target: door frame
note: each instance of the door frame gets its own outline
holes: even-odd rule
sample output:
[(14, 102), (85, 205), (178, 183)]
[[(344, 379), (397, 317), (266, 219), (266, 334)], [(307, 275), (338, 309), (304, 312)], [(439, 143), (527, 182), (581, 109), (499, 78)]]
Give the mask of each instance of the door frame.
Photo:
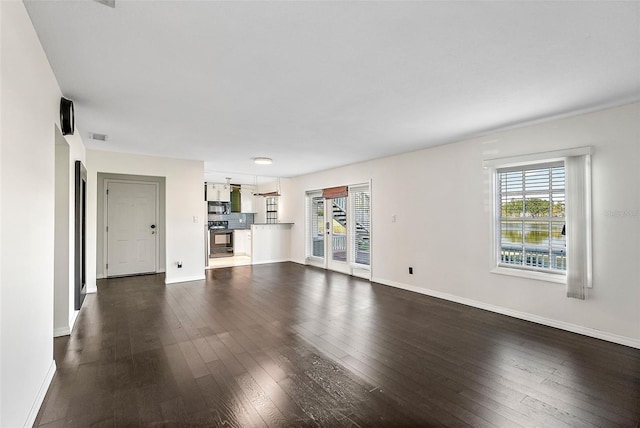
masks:
[(108, 196), (107, 192), (109, 183), (136, 184), (153, 185), (155, 188), (155, 205), (156, 229), (157, 231), (155, 235), (155, 251), (154, 272), (157, 273), (160, 265), (160, 256), (159, 241), (160, 233), (164, 233), (159, 221), (159, 201), (160, 197), (159, 192), (159, 183), (155, 181), (146, 181), (128, 180), (108, 178), (104, 178), (103, 188), (104, 192), (103, 197), (103, 224), (104, 228), (103, 233), (103, 259), (102, 263), (104, 268), (104, 278), (109, 278), (108, 271), (106, 268), (109, 258), (108, 253), (108, 235), (107, 231), (108, 223)]
[[(352, 189), (367, 187), (369, 191), (370, 199), (370, 240), (373, 241), (373, 224), (372, 183), (371, 179), (365, 182), (348, 185), (349, 193), (347, 197), (347, 233), (346, 237), (347, 251), (347, 260), (344, 262), (329, 261), (330, 249), (332, 244), (333, 232), (328, 230), (324, 235), (324, 257), (312, 256), (312, 237), (310, 227), (312, 217), (310, 200), (315, 197), (322, 196), (322, 190), (310, 190), (305, 192), (304, 204), (305, 204), (305, 264), (328, 270), (339, 272), (370, 280), (372, 276), (373, 257), (371, 252), (368, 266), (356, 264), (351, 260), (352, 254), (352, 245), (351, 228), (354, 227), (352, 219), (353, 213), (352, 200), (350, 197)], [(329, 222), (332, 224), (333, 218), (333, 212), (330, 199), (323, 199), (324, 215), (323, 223), (326, 225), (330, 213), (331, 218)], [(336, 269), (330, 265), (331, 262), (338, 263), (338, 267), (344, 267), (344, 269)]]

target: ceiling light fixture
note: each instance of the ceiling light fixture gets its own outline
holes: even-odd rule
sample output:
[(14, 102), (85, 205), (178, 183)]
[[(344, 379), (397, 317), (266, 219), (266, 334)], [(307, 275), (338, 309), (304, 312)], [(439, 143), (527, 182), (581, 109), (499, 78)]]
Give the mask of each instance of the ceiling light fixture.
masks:
[(272, 164), (272, 159), (267, 157), (256, 157), (252, 159), (255, 164), (263, 165), (267, 165)]

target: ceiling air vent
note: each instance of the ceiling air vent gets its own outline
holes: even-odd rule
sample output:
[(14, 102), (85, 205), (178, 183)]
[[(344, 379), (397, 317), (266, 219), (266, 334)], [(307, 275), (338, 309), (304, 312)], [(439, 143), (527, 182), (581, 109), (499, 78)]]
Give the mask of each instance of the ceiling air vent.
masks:
[(109, 137), (105, 134), (93, 133), (89, 133), (89, 138), (94, 140), (101, 141), (105, 142), (108, 138)]

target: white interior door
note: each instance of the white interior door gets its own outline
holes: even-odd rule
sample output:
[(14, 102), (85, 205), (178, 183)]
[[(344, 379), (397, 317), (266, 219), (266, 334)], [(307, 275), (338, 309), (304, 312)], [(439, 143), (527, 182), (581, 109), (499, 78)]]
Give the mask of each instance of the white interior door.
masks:
[(139, 183), (107, 181), (107, 277), (156, 272), (156, 251), (158, 231), (157, 216), (157, 183)]

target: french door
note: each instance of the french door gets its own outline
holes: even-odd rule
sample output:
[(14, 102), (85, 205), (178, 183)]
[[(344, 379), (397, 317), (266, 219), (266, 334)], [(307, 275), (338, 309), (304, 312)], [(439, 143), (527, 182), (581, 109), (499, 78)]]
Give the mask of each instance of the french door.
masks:
[(342, 192), (315, 191), (307, 193), (308, 206), (307, 227), (308, 232), (307, 259), (309, 264), (340, 272), (366, 277), (370, 277), (370, 248), (371, 234), (370, 193), (368, 185), (344, 187)]

